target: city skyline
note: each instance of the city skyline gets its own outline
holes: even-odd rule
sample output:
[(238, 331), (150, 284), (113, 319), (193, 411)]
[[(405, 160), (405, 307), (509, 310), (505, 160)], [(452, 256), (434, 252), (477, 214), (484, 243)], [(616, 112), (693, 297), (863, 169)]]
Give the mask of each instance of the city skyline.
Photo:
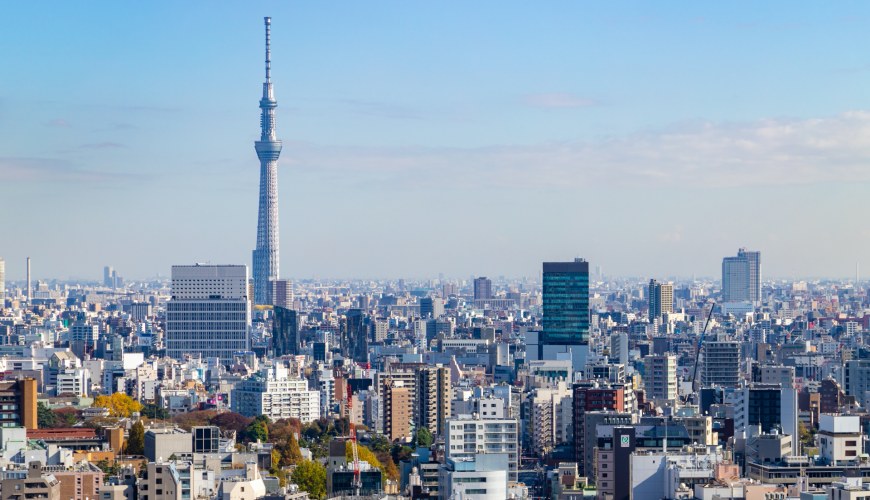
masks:
[[(870, 12), (863, 4), (837, 10), (777, 3), (745, 9), (716, 6), (579, 6), (562, 2), (539, 9), (517, 3), (449, 7), (344, 4), (343, 16), (314, 5), (217, 6), (160, 4), (148, 13), (121, 4), (85, 10), (57, 3), (48, 15), (27, 4), (9, 6), (11, 17), (40, 17), (39, 25), (17, 24), (2, 41), (10, 82), (0, 94), (0, 195), (10, 216), (0, 249), (9, 282), (24, 279), (24, 257), (33, 257), (34, 278), (98, 277), (107, 263), (133, 278), (168, 274), (171, 265), (184, 262), (249, 263), (258, 167), (251, 154), (254, 91), (261, 85), (262, 15), (273, 16), (283, 64), (274, 70), (283, 102), (282, 213), (284, 277), (390, 277), (436, 275), (538, 276), (539, 263), (582, 256), (611, 276), (717, 276), (721, 258), (744, 246), (765, 253), (765, 277), (854, 277), (856, 263), (869, 262), (870, 234), (859, 219), (870, 173), (870, 97), (863, 90), (870, 82), (866, 58), (859, 53)], [(387, 14), (407, 21), (399, 24), (381, 20)]]

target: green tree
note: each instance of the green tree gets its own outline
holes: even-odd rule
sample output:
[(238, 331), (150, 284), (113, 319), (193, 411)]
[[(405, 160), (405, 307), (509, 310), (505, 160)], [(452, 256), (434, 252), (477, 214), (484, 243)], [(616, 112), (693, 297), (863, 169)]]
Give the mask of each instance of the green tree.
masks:
[(318, 499), (322, 499), (326, 497), (326, 472), (325, 467), (318, 462), (309, 460), (304, 460), (295, 467), (291, 476), (291, 480), (294, 484), (298, 485), (300, 489), (307, 492), (311, 498)]
[(143, 406), (142, 411), (141, 410), (142, 415), (152, 419), (165, 420), (170, 418), (169, 412), (165, 409), (155, 404), (151, 403), (148, 403)]
[(389, 453), (391, 446), (391, 444), (385, 435), (378, 434), (373, 437), (369, 442), (369, 448), (378, 453)]
[(424, 427), (420, 427), (416, 432), (415, 440), (418, 447), (427, 447), (431, 446), (434, 441), (434, 439), (431, 433), (428, 429)]
[(245, 430), (245, 435), (249, 441), (254, 442), (254, 441), (267, 442), (268, 440), (268, 428), (266, 423), (260, 420), (254, 420)]
[(112, 476), (117, 475), (120, 471), (120, 466), (118, 466), (116, 462), (110, 462), (106, 459), (102, 459), (95, 465), (107, 476)]
[(345, 436), (349, 435), (350, 425), (349, 418), (345, 417), (341, 417), (335, 420), (334, 425), (335, 431), (337, 436)]
[(133, 425), (129, 433), (129, 436), (126, 444), (125, 453), (128, 455), (144, 455), (144, 432), (145, 434), (144, 426), (141, 420), (137, 420)]
[(57, 415), (45, 404), (43, 402), (39, 402), (37, 406), (37, 424), (39, 428), (51, 428), (57, 426)]
[(396, 443), (398, 444), (394, 444), (391, 450), (391, 454), (394, 462), (399, 463), (405, 460), (409, 459), (414, 450), (407, 446), (403, 445)]

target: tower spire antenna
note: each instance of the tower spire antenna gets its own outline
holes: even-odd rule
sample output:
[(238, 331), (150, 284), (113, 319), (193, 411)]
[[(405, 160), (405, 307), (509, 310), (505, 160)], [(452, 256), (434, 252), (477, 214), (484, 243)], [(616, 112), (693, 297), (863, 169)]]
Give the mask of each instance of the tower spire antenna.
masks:
[(271, 78), (271, 52), (270, 47), (271, 43), (270, 36), (271, 17), (264, 17), (265, 31), (265, 70), (266, 82), (270, 82)]

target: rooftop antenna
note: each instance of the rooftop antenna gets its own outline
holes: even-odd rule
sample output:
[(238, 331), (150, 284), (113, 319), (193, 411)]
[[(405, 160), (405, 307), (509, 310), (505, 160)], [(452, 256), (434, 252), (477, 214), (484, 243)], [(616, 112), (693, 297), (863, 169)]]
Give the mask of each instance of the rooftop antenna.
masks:
[(264, 17), (265, 31), (265, 69), (266, 83), (270, 82), (271, 76), (271, 70), (270, 65), (271, 61), (270, 40), (270, 35), (271, 17)]

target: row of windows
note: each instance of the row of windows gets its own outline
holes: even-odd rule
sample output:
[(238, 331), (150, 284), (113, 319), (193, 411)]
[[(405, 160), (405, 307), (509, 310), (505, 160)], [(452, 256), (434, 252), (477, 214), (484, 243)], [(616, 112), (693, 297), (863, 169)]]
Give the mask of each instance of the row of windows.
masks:
[(231, 302), (215, 303), (195, 301), (188, 302), (184, 301), (169, 301), (167, 304), (167, 311), (171, 313), (175, 311), (247, 311), (247, 302)]
[(216, 315), (214, 312), (190, 312), (188, 313), (169, 313), (167, 317), (167, 322), (188, 321), (219, 320), (220, 321), (247, 321), (247, 315), (243, 312), (224, 312)]

